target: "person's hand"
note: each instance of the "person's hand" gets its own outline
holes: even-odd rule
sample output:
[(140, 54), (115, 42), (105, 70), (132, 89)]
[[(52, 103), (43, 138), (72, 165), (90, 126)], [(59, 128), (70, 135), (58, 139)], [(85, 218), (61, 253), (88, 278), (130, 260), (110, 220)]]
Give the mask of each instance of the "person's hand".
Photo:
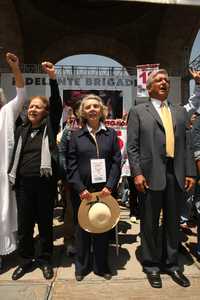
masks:
[(45, 73), (47, 73), (50, 78), (51, 79), (55, 80), (56, 78), (56, 74), (54, 65), (50, 62), (45, 62), (47, 61), (41, 63), (42, 67), (42, 68)]
[(191, 69), (189, 69), (189, 71), (193, 78), (197, 84), (200, 84), (200, 71), (196, 70), (193, 68)]
[(6, 60), (10, 67), (15, 78), (15, 84), (17, 88), (23, 88), (24, 86), (24, 80), (23, 75), (20, 69), (19, 62), (19, 58), (14, 54), (9, 52), (7, 53), (6, 54)]
[(88, 200), (92, 200), (92, 195), (89, 191), (85, 189), (85, 190), (80, 193), (79, 195), (81, 200), (85, 200), (84, 199)]
[(6, 60), (9, 65), (11, 68), (12, 69), (19, 68), (19, 60), (17, 56), (14, 54), (9, 52), (7, 53), (6, 54)]
[(100, 196), (103, 197), (110, 196), (111, 194), (111, 190), (106, 187), (104, 187), (100, 192)]
[(185, 187), (186, 191), (187, 191), (191, 190), (194, 186), (196, 181), (195, 180), (194, 178), (190, 177), (186, 177), (185, 180)]
[(197, 118), (197, 114), (195, 113), (193, 113), (190, 119), (190, 128), (192, 128), (194, 122), (195, 122)]
[(136, 187), (136, 188), (139, 192), (143, 192), (144, 193), (149, 187), (144, 176), (142, 175), (138, 175), (134, 177), (134, 183)]

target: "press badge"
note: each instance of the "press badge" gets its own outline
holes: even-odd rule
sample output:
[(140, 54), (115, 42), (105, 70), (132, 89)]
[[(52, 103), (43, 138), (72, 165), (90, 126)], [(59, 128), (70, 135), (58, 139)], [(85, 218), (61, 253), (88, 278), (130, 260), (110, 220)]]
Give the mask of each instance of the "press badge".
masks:
[(93, 185), (95, 183), (107, 182), (106, 181), (106, 174), (105, 159), (92, 159), (90, 160), (91, 166), (91, 175)]

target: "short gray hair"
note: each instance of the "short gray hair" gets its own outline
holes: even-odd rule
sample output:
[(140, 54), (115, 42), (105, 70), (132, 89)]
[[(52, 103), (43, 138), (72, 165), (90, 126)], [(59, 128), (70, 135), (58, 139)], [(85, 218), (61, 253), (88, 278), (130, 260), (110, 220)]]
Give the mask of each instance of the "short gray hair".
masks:
[(108, 110), (106, 106), (103, 103), (102, 98), (97, 95), (93, 94), (88, 94), (81, 100), (81, 104), (80, 104), (78, 116), (79, 116), (81, 125), (85, 125), (87, 122), (87, 121), (84, 116), (84, 105), (87, 100), (93, 99), (98, 101), (100, 105), (101, 109), (101, 114), (100, 121), (104, 122), (108, 114)]
[(169, 78), (168, 72), (164, 69), (157, 69), (159, 70), (152, 71), (148, 78), (146, 85), (146, 87), (148, 90), (151, 86), (156, 75), (159, 74), (164, 74)]

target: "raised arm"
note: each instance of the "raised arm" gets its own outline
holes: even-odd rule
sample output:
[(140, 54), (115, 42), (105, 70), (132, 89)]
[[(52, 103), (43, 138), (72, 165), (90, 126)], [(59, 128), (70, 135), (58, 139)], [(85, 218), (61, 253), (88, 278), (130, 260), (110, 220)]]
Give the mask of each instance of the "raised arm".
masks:
[(62, 108), (62, 103), (59, 91), (58, 84), (56, 78), (56, 73), (54, 65), (50, 62), (46, 62), (46, 61), (42, 63), (42, 65), (43, 71), (48, 75), (50, 80), (50, 84), (51, 94), (49, 100), (49, 111), (50, 119), (52, 123), (55, 133), (57, 134), (59, 127), (60, 121), (62, 114), (63, 106)]
[(53, 63), (45, 61), (46, 62), (42, 62), (42, 65), (41, 63), (44, 72), (47, 74), (48, 74), (49, 78), (53, 80), (56, 80), (56, 75), (55, 68), (53, 64)]
[(16, 92), (17, 94), (15, 98), (6, 105), (8, 108), (8, 110), (10, 106), (11, 112), (12, 110), (14, 120), (16, 120), (20, 112), (22, 111), (23, 107), (26, 97), (24, 85), (24, 79), (20, 69), (19, 60), (17, 56), (15, 54), (8, 52), (6, 55), (6, 60), (15, 78), (16, 88)]
[(195, 90), (193, 95), (188, 99), (188, 103), (185, 105), (184, 106), (187, 112), (189, 112), (191, 116), (194, 112), (197, 112), (200, 108), (200, 71), (195, 70), (193, 69), (189, 69), (190, 74), (192, 75), (192, 79), (196, 80), (195, 81)]
[(6, 59), (8, 64), (10, 67), (15, 78), (16, 87), (19, 88), (23, 88), (24, 86), (24, 79), (20, 69), (19, 63), (19, 59), (18, 58), (15, 54), (8, 52), (6, 55)]
[(195, 81), (196, 84), (200, 84), (200, 71), (192, 69), (189, 69), (189, 71)]

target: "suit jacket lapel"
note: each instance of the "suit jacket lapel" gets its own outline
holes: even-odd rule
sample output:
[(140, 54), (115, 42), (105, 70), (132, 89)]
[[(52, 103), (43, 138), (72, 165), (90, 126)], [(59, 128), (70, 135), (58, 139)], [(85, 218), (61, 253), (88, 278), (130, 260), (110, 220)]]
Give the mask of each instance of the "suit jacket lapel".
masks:
[[(163, 125), (162, 121), (158, 113), (154, 107), (151, 101), (150, 100), (147, 104), (146, 102), (146, 108), (156, 120), (159, 124), (160, 126), (161, 124), (162, 128), (164, 128)], [(175, 106), (171, 103), (169, 101), (169, 105), (172, 116), (172, 119), (174, 131), (175, 131), (176, 125), (176, 110)]]
[(151, 101), (150, 100), (147, 104), (146, 102), (146, 108), (154, 118), (159, 124), (160, 126), (161, 124), (162, 128), (164, 128), (163, 125), (162, 121), (158, 113), (154, 107)]

